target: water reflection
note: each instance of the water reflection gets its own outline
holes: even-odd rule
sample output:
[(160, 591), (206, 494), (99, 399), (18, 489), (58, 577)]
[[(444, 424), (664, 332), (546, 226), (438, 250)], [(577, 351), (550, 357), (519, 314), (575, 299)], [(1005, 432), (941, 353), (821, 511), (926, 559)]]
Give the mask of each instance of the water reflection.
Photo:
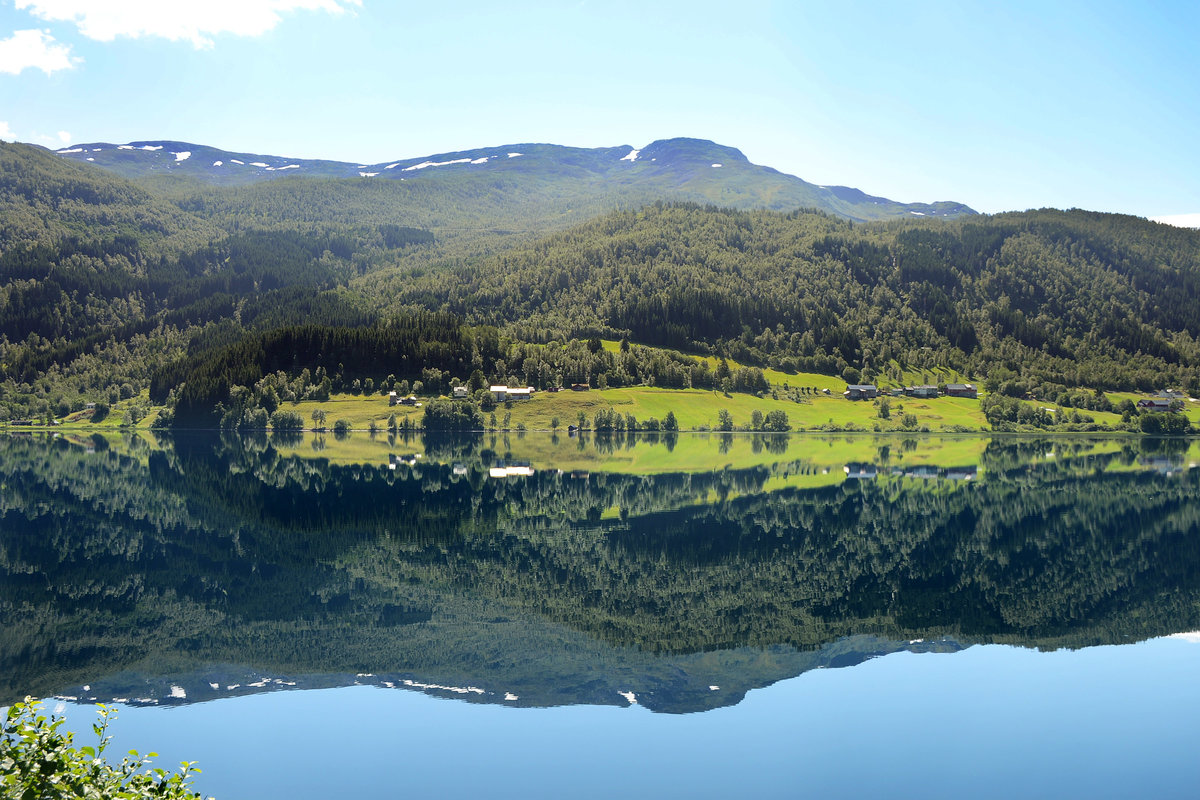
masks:
[(4, 698), (51, 694), (167, 705), (279, 688), (370, 684), (508, 705), (637, 703), (663, 711), (690, 711), (737, 703), (747, 690), (819, 667), (841, 667), (900, 650), (953, 650), (978, 641), (1048, 648), (1120, 643), (1200, 628), (1200, 478), (1194, 445), (1146, 440), (709, 436), (584, 435), (524, 437), (299, 437), (0, 439), (0, 673)]

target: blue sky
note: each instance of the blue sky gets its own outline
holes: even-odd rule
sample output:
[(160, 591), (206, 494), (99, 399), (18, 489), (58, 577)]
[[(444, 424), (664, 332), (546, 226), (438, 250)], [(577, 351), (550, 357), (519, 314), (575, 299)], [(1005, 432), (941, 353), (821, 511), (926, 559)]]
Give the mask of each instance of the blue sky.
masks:
[(0, 0), (0, 137), (57, 147), (80, 142), (173, 139), (259, 153), (372, 163), (468, 148), (537, 141), (580, 146), (644, 145), (657, 138), (695, 136), (738, 147), (752, 160), (821, 184), (844, 184), (903, 201), (959, 200), (986, 212), (1046, 206), (1084, 208), (1152, 216), (1200, 213), (1200, 51), (1200, 3), (1075, 3), (709, 2), (407, 3), (376, 0), (128, 0)]

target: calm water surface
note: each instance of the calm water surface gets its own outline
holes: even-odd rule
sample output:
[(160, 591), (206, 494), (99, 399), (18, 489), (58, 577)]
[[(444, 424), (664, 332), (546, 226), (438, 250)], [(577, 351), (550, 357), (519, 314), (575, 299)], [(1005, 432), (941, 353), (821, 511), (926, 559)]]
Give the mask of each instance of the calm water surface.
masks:
[(220, 797), (579, 796), (863, 796), (1196, 796), (1200, 789), (1200, 633), (1200, 458), (1196, 443), (1143, 440), (699, 436), (580, 439), (532, 435), (455, 440), (152, 438), (0, 438), (0, 702), (43, 695), (81, 732), (91, 727), (91, 701), (118, 702), (117, 744), (201, 762), (197, 788)]

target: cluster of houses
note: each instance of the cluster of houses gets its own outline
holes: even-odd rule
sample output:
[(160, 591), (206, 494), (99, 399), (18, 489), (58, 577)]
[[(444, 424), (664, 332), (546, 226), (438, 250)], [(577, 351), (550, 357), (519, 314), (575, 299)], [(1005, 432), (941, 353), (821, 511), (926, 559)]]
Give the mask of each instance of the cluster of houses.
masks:
[[(503, 385), (493, 385), (488, 388), (494, 400), (501, 402), (530, 399), (535, 390), (531, 387), (511, 387)], [(401, 405), (406, 406), (417, 406), (421, 405), (413, 394), (403, 397), (399, 396), (397, 392), (391, 391), (388, 396), (389, 400), (389, 406)], [(464, 385), (452, 387), (451, 394), (452, 399), (468, 399), (470, 395), (470, 389)]]
[[(496, 402), (504, 402), (510, 400), (521, 400), (530, 399), (536, 390), (531, 387), (512, 387), (501, 385), (493, 385), (488, 388)], [(581, 392), (590, 390), (591, 386), (587, 383), (572, 383), (569, 388), (573, 391)], [(546, 390), (552, 393), (562, 391), (561, 387), (553, 387)], [(457, 388), (455, 397), (459, 397)], [(465, 392), (462, 396), (466, 396)]]
[[(536, 390), (532, 387), (512, 387), (505, 385), (493, 385), (488, 388), (495, 402), (517, 401), (530, 399)], [(389, 406), (403, 405), (408, 406), (416, 406), (420, 405), (415, 395), (400, 396), (394, 390), (388, 393), (389, 401)], [(452, 387), (451, 394), (452, 399), (469, 399), (471, 394), (469, 388), (464, 385)], [(592, 387), (586, 383), (573, 383), (569, 388), (573, 391), (589, 391)], [(556, 387), (547, 391), (554, 392), (563, 390)]]
[[(892, 390), (887, 395), (898, 397), (907, 396), (917, 398), (938, 398), (942, 393), (937, 385), (916, 385)], [(843, 395), (850, 400), (870, 400), (879, 397), (881, 393), (875, 384), (865, 384), (857, 385), (851, 384)], [(973, 384), (947, 384), (944, 394), (949, 397), (964, 397), (974, 399), (978, 397), (978, 390)]]
[(1173, 403), (1177, 401), (1185, 401), (1187, 397), (1184, 393), (1171, 390), (1164, 390), (1155, 393), (1155, 396), (1137, 401), (1136, 406), (1139, 411), (1158, 411), (1165, 412), (1170, 410)]

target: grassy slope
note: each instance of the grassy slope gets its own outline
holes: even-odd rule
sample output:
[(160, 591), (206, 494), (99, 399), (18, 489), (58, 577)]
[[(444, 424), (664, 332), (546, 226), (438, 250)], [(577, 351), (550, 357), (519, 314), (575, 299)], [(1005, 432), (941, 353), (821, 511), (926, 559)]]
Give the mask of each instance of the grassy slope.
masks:
[[(641, 423), (653, 417), (661, 421), (669, 411), (674, 413), (682, 431), (715, 427), (719, 408), (729, 410), (735, 426), (748, 427), (753, 411), (783, 410), (788, 415), (793, 430), (812, 430), (830, 422), (843, 427), (851, 424), (870, 431), (878, 423), (882, 431), (899, 429), (900, 407), (917, 416), (919, 425), (927, 425), (933, 433), (958, 425), (986, 431), (987, 421), (979, 411), (979, 402), (955, 397), (935, 400), (893, 399), (891, 420), (879, 420), (873, 403), (847, 401), (837, 392), (829, 396), (811, 397), (802, 402), (736, 393), (727, 396), (717, 391), (637, 387), (580, 392), (536, 393), (530, 400), (513, 403), (511, 410), (499, 405), (494, 412), (501, 427), (506, 413), (511, 415), (508, 427), (514, 432), (520, 424), (531, 430), (551, 431), (555, 416), (562, 431), (576, 422), (581, 411), (590, 422), (598, 410), (611, 408), (622, 414), (632, 413)], [(366, 430), (372, 420), (383, 429), (390, 414), (396, 413), (398, 423), (407, 415), (418, 425), (423, 414), (423, 408), (388, 407), (386, 397), (337, 395), (325, 403), (309, 401), (284, 406), (301, 414), (310, 425), (312, 411), (320, 407), (327, 412), (325, 426), (331, 428), (337, 419), (346, 419), (355, 430)]]
[[(508, 428), (515, 430), (522, 424), (529, 430), (552, 430), (552, 421), (557, 416), (561, 430), (576, 422), (581, 411), (590, 422), (598, 410), (611, 408), (623, 414), (632, 414), (640, 421), (663, 418), (672, 410), (682, 431), (716, 427), (718, 409), (729, 410), (735, 427), (748, 427), (753, 411), (784, 410), (794, 431), (815, 430), (831, 424), (844, 428), (852, 425), (863, 430), (898, 431), (903, 414), (915, 414), (919, 427), (927, 427), (930, 432), (953, 431), (965, 428), (986, 432), (990, 428), (977, 400), (944, 397), (939, 399), (891, 398), (891, 419), (879, 419), (875, 403), (846, 401), (841, 395), (846, 383), (826, 376), (817, 376), (822, 382), (800, 384), (829, 386), (831, 395), (806, 396), (798, 403), (780, 394), (780, 399), (736, 393), (727, 396), (717, 391), (639, 387), (578, 392), (537, 393), (531, 400), (514, 403), (510, 410), (500, 406), (494, 412), (501, 426), (506, 413), (512, 413)], [(356, 430), (367, 430), (373, 420), (379, 428), (386, 428), (389, 416), (395, 414), (399, 424), (406, 416), (419, 426), (424, 408), (389, 407), (385, 396), (335, 395), (327, 402), (306, 401), (284, 406), (301, 414), (311, 426), (311, 413), (319, 407), (327, 412), (325, 426), (331, 429), (335, 421), (343, 418)], [(61, 427), (119, 428), (128, 400), (116, 406), (104, 422), (93, 427), (82, 414), (70, 415)], [(1099, 424), (1117, 425), (1121, 420), (1119, 414), (1083, 411)], [(1189, 403), (1184, 411), (1192, 422), (1200, 425), (1200, 403)], [(137, 427), (148, 428), (157, 414), (154, 410)], [(1127, 395), (1110, 394), (1115, 403)]]
[[(641, 423), (651, 418), (662, 420), (670, 410), (674, 413), (682, 431), (716, 427), (718, 409), (729, 410), (735, 427), (749, 427), (752, 411), (784, 410), (794, 431), (809, 431), (832, 425), (882, 432), (899, 431), (903, 414), (915, 414), (918, 427), (933, 432), (969, 429), (986, 432), (990, 429), (977, 400), (944, 397), (936, 399), (890, 398), (891, 419), (880, 419), (874, 402), (849, 402), (842, 397), (847, 382), (834, 376), (811, 373), (788, 373), (767, 369), (763, 371), (774, 391), (761, 398), (737, 393), (727, 396), (717, 391), (638, 387), (580, 392), (537, 393), (531, 400), (515, 403), (510, 410), (500, 406), (494, 412), (501, 427), (506, 413), (512, 413), (508, 427), (514, 432), (520, 424), (529, 430), (551, 430), (555, 416), (561, 429), (576, 423), (582, 411), (590, 422), (598, 410), (611, 408), (623, 414), (633, 414)], [(307, 424), (313, 425), (311, 413), (319, 407), (327, 412), (325, 426), (331, 430), (336, 420), (345, 419), (355, 430), (366, 431), (372, 422), (384, 430), (392, 414), (399, 424), (406, 418), (419, 427), (424, 409), (404, 406), (389, 407), (385, 396), (336, 395), (322, 404), (311, 400), (284, 406), (301, 414)], [(115, 405), (107, 419), (93, 427), (84, 413), (74, 414), (63, 420), (64, 430), (78, 427), (107, 429), (121, 427), (126, 408), (134, 402), (149, 403), (145, 394)], [(969, 377), (945, 370), (933, 370), (925, 374), (904, 372), (903, 383), (968, 381)], [(1099, 423), (1115, 426), (1121, 422), (1119, 414), (1081, 411)], [(1184, 413), (1194, 425), (1200, 425), (1200, 403), (1186, 403)], [(1114, 405), (1127, 398), (1136, 402), (1142, 394), (1111, 392), (1107, 394)], [(818, 394), (801, 395), (784, 388), (817, 388)], [(157, 416), (156, 408), (137, 427), (148, 428)], [(604, 340), (603, 348), (615, 352), (620, 349), (618, 341)], [(695, 356), (716, 367), (716, 357)], [(732, 370), (743, 366), (729, 360)], [(890, 384), (881, 378), (880, 385), (886, 389)], [(1035, 407), (1048, 403), (1028, 402)], [(819, 393), (828, 388), (830, 395)]]

